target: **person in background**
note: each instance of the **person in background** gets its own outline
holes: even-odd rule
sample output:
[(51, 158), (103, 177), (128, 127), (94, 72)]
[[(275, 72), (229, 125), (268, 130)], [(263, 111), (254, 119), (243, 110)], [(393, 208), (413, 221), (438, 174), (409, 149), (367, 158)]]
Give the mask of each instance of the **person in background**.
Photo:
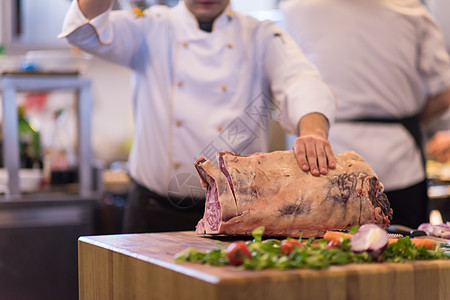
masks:
[(329, 139), (336, 153), (351, 150), (359, 152), (373, 168), (382, 182), (394, 213), (392, 223), (403, 224), (414, 228), (428, 220), (427, 205), (427, 186), (420, 123), (429, 121), (443, 113), (450, 105), (450, 63), (441, 32), (425, 7), (417, 0), (362, 0), (356, 1), (320, 0), (291, 0), (280, 3), (285, 16), (285, 27), (302, 49), (308, 59), (317, 66), (324, 80), (335, 91), (338, 101), (336, 123), (330, 131)]
[(193, 164), (200, 156), (214, 160), (217, 151), (228, 150), (241, 154), (268, 151), (268, 119), (275, 111), (279, 122), (287, 132), (299, 134), (299, 138), (295, 141), (294, 151), (301, 169), (316, 176), (327, 173), (328, 168), (335, 168), (335, 158), (327, 138), (328, 128), (333, 121), (336, 105), (333, 93), (323, 82), (318, 71), (304, 56), (294, 41), (273, 22), (261, 22), (232, 10), (229, 0), (187, 0), (172, 8), (156, 5), (139, 14), (123, 11), (111, 11), (111, 0), (75, 0), (68, 11), (60, 37), (66, 37), (70, 43), (85, 51), (130, 68), (132, 72), (133, 106), (135, 125), (134, 140), (129, 159), (129, 168), (133, 182), (125, 213), (124, 232), (145, 232), (193, 230), (204, 211), (204, 193)]

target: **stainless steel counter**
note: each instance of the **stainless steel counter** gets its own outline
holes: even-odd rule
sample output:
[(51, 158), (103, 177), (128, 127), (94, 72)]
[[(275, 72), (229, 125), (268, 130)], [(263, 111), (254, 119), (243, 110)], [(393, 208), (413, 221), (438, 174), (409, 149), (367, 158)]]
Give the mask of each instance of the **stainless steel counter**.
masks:
[(0, 299), (19, 299), (35, 300), (45, 299), (64, 299), (73, 300), (78, 299), (77, 250), (77, 240), (80, 236), (95, 234), (95, 213), (100, 197), (94, 194), (89, 197), (83, 197), (67, 195), (54, 195), (46, 198), (41, 195), (26, 195), (17, 201), (0, 201)]

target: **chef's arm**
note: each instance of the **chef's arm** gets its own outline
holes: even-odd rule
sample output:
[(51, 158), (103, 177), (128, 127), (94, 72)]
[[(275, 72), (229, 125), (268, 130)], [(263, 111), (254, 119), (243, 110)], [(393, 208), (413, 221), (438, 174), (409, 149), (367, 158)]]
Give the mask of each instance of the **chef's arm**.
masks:
[(310, 113), (301, 118), (298, 124), (299, 132), (299, 136), (294, 143), (294, 151), (299, 165), (304, 172), (311, 171), (311, 174), (315, 176), (323, 175), (327, 174), (328, 167), (332, 169), (336, 168), (336, 160), (330, 144), (327, 139), (329, 127), (329, 123), (327, 119), (323, 114), (317, 113)]
[(420, 113), (420, 118), (421, 122), (425, 123), (438, 116), (447, 110), (450, 106), (450, 89), (446, 90), (446, 91), (428, 99), (426, 104), (421, 114)]
[(80, 9), (83, 13), (86, 18), (90, 20), (101, 14), (107, 10), (110, 6), (111, 4), (111, 0), (78, 0), (78, 2)]
[(431, 154), (432, 157), (438, 161), (445, 163), (445, 162), (450, 161), (450, 130), (445, 130), (447, 131), (442, 130), (437, 132), (431, 139), (426, 146), (427, 153)]
[(78, 48), (91, 54), (98, 55), (104, 59), (124, 66), (130, 68), (136, 68), (141, 66), (142, 62), (137, 54), (140, 51), (147, 51), (142, 48), (144, 35), (136, 24), (134, 16), (126, 11), (118, 11), (112, 12), (111, 0), (74, 0), (69, 8), (64, 21), (62, 30), (58, 37), (67, 39), (70, 44)]
[(278, 109), (280, 126), (287, 132), (300, 135), (294, 143), (294, 151), (300, 167), (305, 172), (311, 171), (311, 175), (318, 176), (322, 174), (327, 174), (328, 167), (335, 168), (336, 164), (335, 158), (327, 139), (329, 124), (333, 122), (336, 106), (336, 100), (332, 91), (321, 79), (318, 69), (310, 63), (293, 39), (276, 25), (272, 23), (264, 22), (259, 28), (257, 40), (262, 42), (258, 48), (263, 52), (264, 70), (269, 80), (273, 102)]

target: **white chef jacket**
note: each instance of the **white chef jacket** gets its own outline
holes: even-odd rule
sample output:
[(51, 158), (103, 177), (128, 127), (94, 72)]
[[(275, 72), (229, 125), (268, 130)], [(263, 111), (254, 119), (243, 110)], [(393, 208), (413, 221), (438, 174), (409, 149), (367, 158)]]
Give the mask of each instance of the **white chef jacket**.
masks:
[(232, 11), (230, 6), (215, 20), (212, 33), (199, 30), (197, 21), (182, 2), (174, 8), (162, 6), (153, 6), (145, 11), (145, 17), (140, 17), (125, 11), (108, 11), (89, 21), (84, 16), (78, 6), (74, 0), (63, 25), (61, 37), (67, 36), (69, 42), (88, 52), (128, 67), (132, 69), (133, 107), (135, 126), (134, 140), (129, 159), (130, 175), (138, 182), (163, 195), (204, 196), (193, 164), (200, 157), (215, 160), (216, 151), (227, 150), (242, 154), (268, 151), (269, 116), (276, 111), (280, 123), (288, 133), (296, 133), (298, 121), (307, 113), (320, 112), (333, 123), (335, 109), (335, 98), (329, 87), (323, 83), (316, 68), (308, 62), (294, 41), (277, 26), (271, 22), (260, 22), (252, 18)]
[[(439, 94), (450, 87), (450, 70), (449, 59), (442, 36), (436, 24), (423, 6), (416, 0), (389, 0), (385, 1), (367, 0), (353, 1), (337, 0), (301, 0), (284, 2), (281, 7), (285, 16), (285, 27), (302, 49), (309, 60), (317, 66), (324, 80), (335, 91), (338, 101), (338, 108), (336, 119), (356, 119), (366, 117), (400, 118), (414, 115), (421, 111), (425, 104), (427, 97)], [(330, 130), (329, 139), (336, 154), (350, 149), (360, 153), (373, 168), (388, 191), (406, 188), (423, 180), (425, 176), (421, 163), (420, 153), (408, 131), (401, 124), (357, 123), (337, 123)]]

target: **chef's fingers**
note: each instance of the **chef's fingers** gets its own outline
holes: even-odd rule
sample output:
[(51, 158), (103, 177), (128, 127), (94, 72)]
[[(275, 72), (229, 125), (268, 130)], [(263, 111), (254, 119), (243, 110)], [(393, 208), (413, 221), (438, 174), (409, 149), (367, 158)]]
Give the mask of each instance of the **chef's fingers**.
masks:
[(317, 140), (315, 144), (316, 150), (317, 160), (320, 174), (326, 175), (327, 173), (328, 166), (327, 165), (327, 156), (325, 148), (325, 144), (323, 141), (319, 140)]
[(325, 145), (325, 150), (327, 158), (328, 163), (328, 167), (331, 169), (335, 169), (336, 167), (336, 160), (335, 155), (332, 150), (331, 146), (329, 142), (328, 141)]
[(317, 161), (316, 145), (316, 141), (317, 141), (314, 137), (310, 136), (304, 136), (303, 139), (305, 143), (306, 155), (310, 170), (312, 175), (317, 176), (321, 175), (320, 174)]
[(309, 171), (309, 166), (308, 162), (306, 158), (306, 152), (305, 145), (302, 139), (301, 138), (297, 138), (294, 143), (294, 145), (293, 149), (298, 163), (301, 169), (305, 172)]

